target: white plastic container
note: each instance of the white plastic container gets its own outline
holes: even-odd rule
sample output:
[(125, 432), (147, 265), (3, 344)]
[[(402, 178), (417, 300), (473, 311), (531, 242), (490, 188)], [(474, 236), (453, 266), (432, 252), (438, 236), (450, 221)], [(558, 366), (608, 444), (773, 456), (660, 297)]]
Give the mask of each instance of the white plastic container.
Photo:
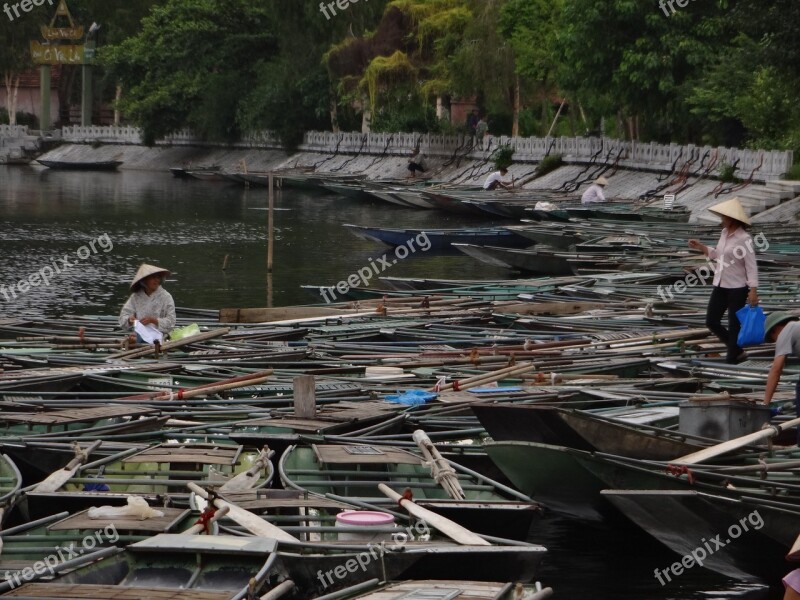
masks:
[(375, 511), (364, 511), (342, 511), (336, 515), (336, 527), (352, 529), (357, 528), (364, 528), (363, 532), (354, 531), (338, 532), (337, 537), (340, 541), (368, 542), (377, 541), (392, 541), (392, 532), (375, 532), (374, 527), (395, 527), (395, 518), (386, 513)]

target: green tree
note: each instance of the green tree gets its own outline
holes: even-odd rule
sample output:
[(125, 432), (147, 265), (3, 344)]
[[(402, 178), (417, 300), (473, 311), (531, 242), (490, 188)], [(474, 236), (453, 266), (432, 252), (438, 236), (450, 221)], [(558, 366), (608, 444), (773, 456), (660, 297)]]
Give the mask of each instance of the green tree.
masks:
[(632, 0), (612, 0), (598, 4), (593, 0), (565, 0), (559, 26), (559, 85), (580, 101), (594, 118), (616, 113), (632, 138), (647, 137), (664, 141), (695, 138), (701, 123), (689, 112), (685, 100), (692, 84), (727, 41), (731, 33), (723, 11), (716, 2), (694, 3), (668, 17), (654, 3)]
[(128, 91), (121, 101), (122, 110), (143, 129), (145, 141), (151, 144), (157, 139), (184, 127), (191, 127), (200, 135), (208, 139), (233, 141), (239, 133), (238, 115), (241, 95), (231, 90), (246, 90), (255, 76), (254, 68), (259, 61), (276, 54), (275, 26), (270, 12), (264, 4), (256, 5), (246, 0), (170, 0), (162, 6), (156, 6), (142, 22), (142, 30), (136, 35), (106, 49), (103, 58), (111, 76), (120, 81)]
[(17, 97), (20, 78), (21, 74), (33, 68), (30, 52), (30, 40), (41, 40), (39, 24), (50, 21), (46, 5), (42, 7), (34, 7), (32, 11), (28, 13), (20, 11), (20, 16), (13, 19), (8, 19), (6, 14), (0, 13), (0, 42), (4, 50), (0, 53), (0, 72), (2, 72), (6, 95), (9, 124), (16, 125)]

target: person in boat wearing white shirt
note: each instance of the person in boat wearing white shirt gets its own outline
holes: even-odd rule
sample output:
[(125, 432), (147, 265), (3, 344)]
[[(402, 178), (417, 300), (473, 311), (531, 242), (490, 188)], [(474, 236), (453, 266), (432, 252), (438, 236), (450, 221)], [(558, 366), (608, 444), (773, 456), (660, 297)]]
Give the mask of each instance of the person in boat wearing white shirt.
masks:
[[(768, 315), (765, 325), (765, 341), (775, 344), (775, 354), (771, 369), (768, 376), (763, 403), (766, 405), (770, 404), (777, 389), (785, 364), (787, 356), (793, 356), (800, 359), (800, 323), (797, 316), (787, 312), (775, 312)], [(800, 379), (798, 379), (795, 390), (795, 408), (797, 416), (800, 417)], [(797, 443), (800, 447), (800, 427), (797, 436)]]
[(581, 199), (581, 203), (584, 205), (595, 203), (604, 203), (607, 201), (604, 194), (604, 189), (608, 184), (608, 180), (604, 177), (601, 176), (584, 192)]
[(119, 319), (119, 326), (130, 329), (138, 319), (142, 325), (152, 325), (164, 334), (168, 334), (174, 327), (176, 322), (175, 304), (172, 296), (162, 286), (162, 282), (171, 274), (168, 270), (147, 264), (141, 264), (134, 277), (130, 287), (133, 293), (122, 308)]
[(501, 168), (501, 169), (490, 174), (486, 179), (483, 185), (483, 189), (488, 190), (495, 190), (498, 186), (508, 190), (513, 188), (513, 184), (503, 183), (502, 178), (506, 176), (509, 171), (505, 168)]
[[(758, 271), (752, 237), (747, 233), (746, 228), (750, 226), (750, 221), (737, 198), (713, 206), (708, 210), (721, 217), (723, 229), (717, 247), (709, 247), (695, 239), (689, 240), (689, 247), (702, 252), (708, 257), (717, 261), (714, 272), (713, 287), (707, 310), (706, 325), (727, 347), (726, 363), (735, 364), (747, 359), (747, 355), (737, 343), (740, 327), (736, 312), (748, 303), (752, 306), (758, 305)], [(728, 329), (722, 325), (722, 318), (727, 309), (728, 315)]]

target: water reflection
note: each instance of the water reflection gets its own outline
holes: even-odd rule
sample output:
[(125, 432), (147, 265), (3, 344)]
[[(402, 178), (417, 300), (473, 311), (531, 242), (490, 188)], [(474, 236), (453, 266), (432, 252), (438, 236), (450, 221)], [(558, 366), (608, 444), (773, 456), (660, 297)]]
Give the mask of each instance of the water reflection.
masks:
[[(167, 285), (179, 306), (205, 308), (264, 306), (267, 301), (266, 253), (266, 191), (262, 188), (245, 189), (218, 183), (174, 179), (167, 173), (121, 171), (117, 173), (74, 173), (24, 168), (0, 168), (0, 238), (3, 250), (0, 260), (0, 284), (10, 285), (33, 274), (56, 257), (71, 254), (89, 240), (108, 233), (115, 247), (109, 255), (97, 256), (66, 273), (46, 289), (41, 287), (8, 303), (0, 294), (0, 315), (16, 315), (115, 312), (127, 296), (125, 285), (143, 260), (170, 268), (174, 275)], [(334, 285), (385, 251), (356, 237), (340, 226), (345, 223), (418, 227), (455, 227), (469, 222), (459, 217), (399, 207), (362, 204), (328, 195), (302, 193), (286, 190), (276, 196), (275, 264), (272, 284), (275, 305), (318, 302), (322, 300), (300, 289), (301, 284)], [(396, 264), (387, 275), (441, 278), (508, 277), (506, 270), (480, 265), (468, 257), (426, 257), (418, 254)], [(227, 254), (230, 258), (227, 270), (221, 270)]]

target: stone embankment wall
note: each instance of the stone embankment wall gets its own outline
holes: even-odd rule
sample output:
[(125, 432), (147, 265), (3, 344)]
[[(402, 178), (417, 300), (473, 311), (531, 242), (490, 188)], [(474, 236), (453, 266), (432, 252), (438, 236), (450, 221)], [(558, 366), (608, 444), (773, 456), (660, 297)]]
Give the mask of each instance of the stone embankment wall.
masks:
[[(578, 195), (595, 176), (602, 174), (610, 179), (607, 196), (626, 199), (637, 199), (644, 195), (659, 198), (666, 193), (677, 192), (677, 203), (689, 206), (699, 221), (712, 218), (705, 209), (712, 204), (738, 195), (751, 214), (768, 219), (772, 213), (783, 219), (795, 213), (780, 204), (794, 198), (800, 189), (779, 182), (793, 164), (792, 152), (635, 143), (605, 138), (489, 138), (482, 149), (472, 147), (469, 137), (409, 134), (309, 132), (296, 153), (289, 155), (282, 149), (278, 140), (268, 133), (254, 134), (235, 144), (226, 146), (203, 143), (186, 130), (159, 141), (154, 148), (143, 147), (140, 132), (136, 127), (65, 127), (59, 134), (64, 144), (45, 155), (50, 160), (123, 160), (123, 169), (164, 170), (173, 165), (217, 165), (232, 171), (262, 172), (311, 165), (320, 171), (365, 173), (371, 179), (405, 177), (408, 156), (417, 145), (425, 158), (429, 176), (455, 183), (479, 183), (492, 169), (492, 154), (499, 146), (508, 144), (515, 149), (511, 177), (524, 183), (525, 189), (566, 189)], [(532, 179), (537, 165), (546, 155), (563, 156), (566, 165), (541, 178)], [(723, 185), (716, 179), (725, 164), (736, 166), (736, 175), (747, 183), (739, 186)]]

